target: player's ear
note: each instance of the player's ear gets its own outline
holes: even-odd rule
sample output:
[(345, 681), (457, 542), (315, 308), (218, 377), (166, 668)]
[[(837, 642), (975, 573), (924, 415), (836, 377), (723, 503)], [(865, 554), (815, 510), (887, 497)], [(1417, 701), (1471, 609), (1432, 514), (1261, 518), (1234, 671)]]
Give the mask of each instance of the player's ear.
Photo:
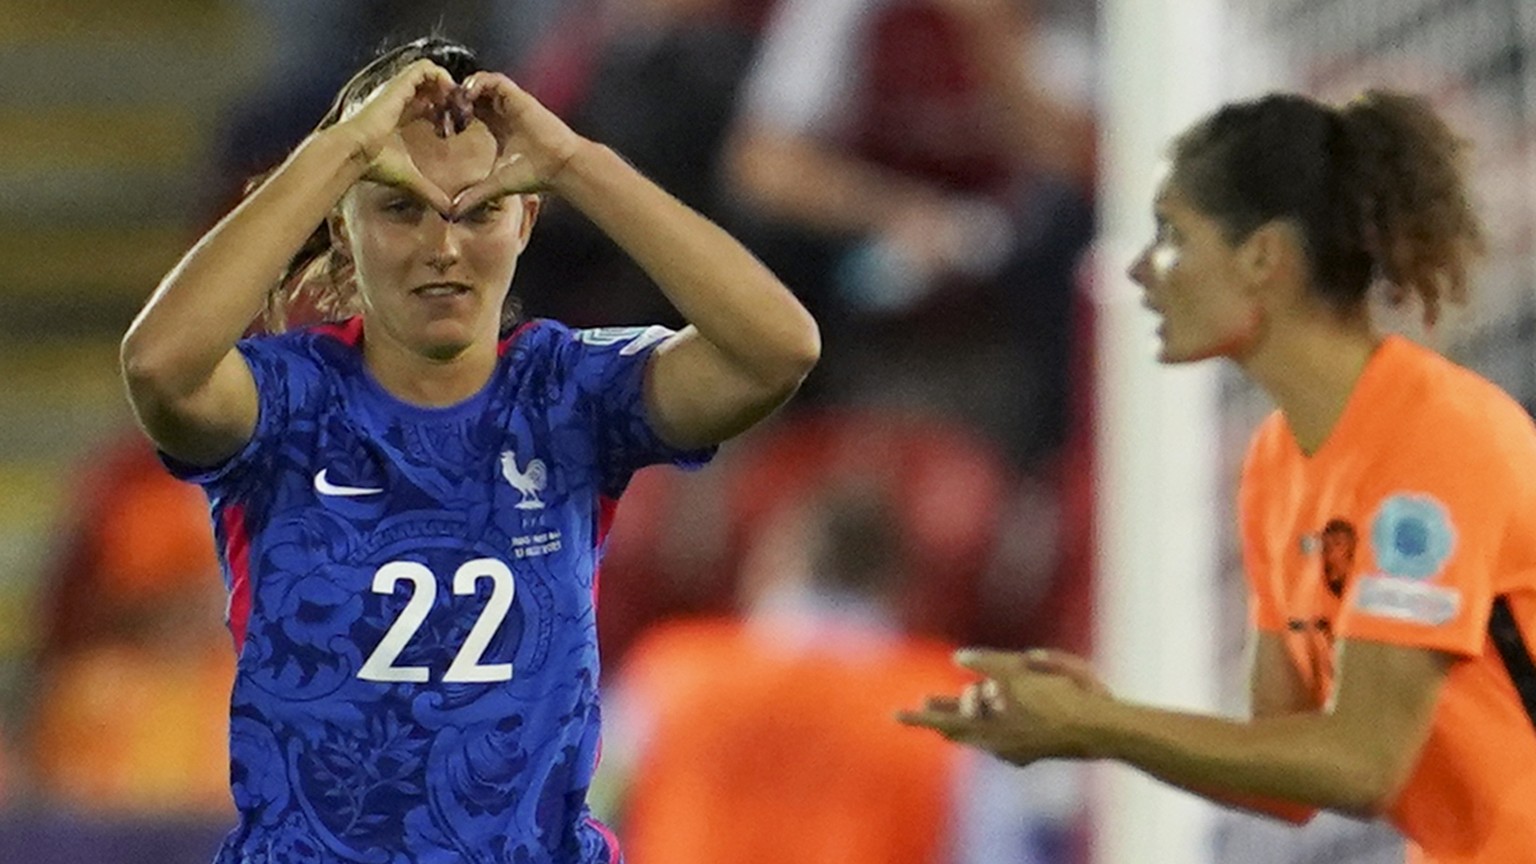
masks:
[(542, 209), (542, 197), (532, 192), (519, 195), (522, 213), (522, 221), (519, 229), (518, 242), (518, 252), (525, 250), (530, 239), (532, 230)]
[(1236, 263), (1241, 288), (1255, 293), (1263, 291), (1266, 287), (1291, 281), (1291, 277), (1305, 274), (1305, 256), (1300, 236), (1292, 224), (1283, 220), (1273, 220), (1257, 227), (1239, 245), (1236, 251)]
[(332, 250), (350, 260), (351, 257), (350, 241), (347, 234), (345, 218), (341, 212), (341, 208), (337, 207), (326, 217), (326, 226), (330, 239)]

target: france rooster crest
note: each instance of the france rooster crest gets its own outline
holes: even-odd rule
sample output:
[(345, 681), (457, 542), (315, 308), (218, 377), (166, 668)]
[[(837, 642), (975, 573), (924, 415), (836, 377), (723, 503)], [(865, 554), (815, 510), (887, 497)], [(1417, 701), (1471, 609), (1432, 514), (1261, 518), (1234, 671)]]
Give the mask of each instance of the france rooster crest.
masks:
[(545, 463), (537, 457), (529, 460), (525, 469), (519, 469), (514, 451), (506, 450), (500, 454), (501, 473), (511, 487), (519, 492), (521, 499), (514, 507), (521, 510), (543, 509), (546, 505), (538, 495), (547, 487), (547, 473)]

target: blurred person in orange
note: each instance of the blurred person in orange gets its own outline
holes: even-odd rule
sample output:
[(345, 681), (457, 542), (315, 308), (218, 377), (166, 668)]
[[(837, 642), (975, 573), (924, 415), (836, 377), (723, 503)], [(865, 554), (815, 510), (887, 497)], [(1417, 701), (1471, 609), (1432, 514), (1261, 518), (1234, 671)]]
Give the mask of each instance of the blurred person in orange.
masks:
[(743, 566), (742, 591), (749, 611), (744, 621), (727, 617), (681, 620), (655, 628), (636, 645), (609, 700), (608, 737), (597, 795), (621, 820), (627, 859), (635, 864), (698, 864), (721, 861), (814, 863), (999, 861), (1050, 864), (1076, 860), (1077, 780), (1063, 765), (1023, 773), (991, 758), (975, 758), (888, 722), (894, 710), (925, 692), (961, 684), (946, 644), (904, 633), (895, 601), (907, 567), (904, 540), (895, 516), (874, 488), (823, 481), (821, 489), (767, 519)]
[(218, 565), (206, 524), (206, 505), (198, 491), (175, 480), (162, 468), (148, 444), (135, 432), (102, 449), (80, 481), (71, 523), (64, 530), (55, 564), (44, 582), (46, 610), (41, 628), (37, 694), (28, 725), (28, 773), (43, 801), (75, 808), (126, 813), (225, 813), (230, 807), (224, 758), (228, 724), (218, 696), (228, 692), (235, 668), (224, 629), (217, 624), (223, 594), (217, 588)]
[(1154, 205), (1158, 233), (1129, 271), (1158, 316), (1162, 363), (1229, 358), (1279, 405), (1253, 437), (1240, 489), (1242, 545), (1256, 637), (1251, 720), (1239, 721), (1134, 705), (1111, 696), (1079, 657), (1043, 653), (962, 652), (960, 662), (985, 677), (955, 698), (937, 697), (905, 719), (1024, 765), (1043, 758), (1112, 758), (1210, 798), (1302, 822), (1321, 808), (1363, 817), (1386, 817), (1410, 839), (1410, 860), (1440, 864), (1520, 864), (1536, 858), (1536, 551), (1536, 428), (1519, 404), (1487, 380), (1400, 336), (1380, 336), (1370, 320), (1371, 286), (1387, 286), (1390, 300), (1416, 299), (1426, 325), (1434, 325), (1445, 305), (1464, 301), (1483, 234), (1463, 177), (1463, 143), (1422, 97), (1370, 90), (1339, 108), (1285, 93), (1225, 106), (1178, 137)]

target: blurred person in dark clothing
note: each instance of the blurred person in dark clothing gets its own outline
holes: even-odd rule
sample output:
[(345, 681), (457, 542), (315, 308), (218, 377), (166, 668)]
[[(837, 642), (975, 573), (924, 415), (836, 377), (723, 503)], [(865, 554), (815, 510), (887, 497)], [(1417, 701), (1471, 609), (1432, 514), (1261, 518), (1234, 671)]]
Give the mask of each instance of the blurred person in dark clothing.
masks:
[(939, 404), (991, 433), (1027, 464), (1054, 451), (1066, 436), (1073, 277), (1077, 261), (1090, 236), (1094, 146), (1084, 87), (1055, 80), (1088, 52), (1086, 39), (1067, 52), (1026, 0), (781, 0), (749, 77), (728, 162), (733, 188), (761, 222), (757, 248), (796, 284), (816, 285), (805, 298), (830, 334), (820, 380), (832, 398)]
[[(641, 171), (698, 211), (729, 226), (729, 214), (717, 183), (718, 165), (740, 83), (751, 58), (763, 0), (580, 0), (571, 5), (531, 53), (523, 78), (525, 86), (580, 133), (606, 141)], [(540, 237), (530, 246), (519, 268), (520, 289), (530, 314), (546, 315), (584, 327), (658, 320), (676, 327), (682, 321), (649, 279), (599, 231), (571, 208), (553, 200), (541, 216)]]

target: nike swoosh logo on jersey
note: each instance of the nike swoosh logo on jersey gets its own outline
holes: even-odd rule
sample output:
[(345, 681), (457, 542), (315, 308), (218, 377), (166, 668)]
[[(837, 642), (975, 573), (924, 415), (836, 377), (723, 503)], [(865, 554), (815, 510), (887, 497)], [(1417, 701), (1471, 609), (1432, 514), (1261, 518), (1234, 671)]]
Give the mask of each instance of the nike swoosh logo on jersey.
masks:
[(352, 497), (375, 494), (382, 492), (383, 488), (373, 488), (336, 485), (328, 481), (327, 476), (328, 469), (322, 469), (314, 476), (314, 487), (317, 492), (322, 495), (341, 497)]

